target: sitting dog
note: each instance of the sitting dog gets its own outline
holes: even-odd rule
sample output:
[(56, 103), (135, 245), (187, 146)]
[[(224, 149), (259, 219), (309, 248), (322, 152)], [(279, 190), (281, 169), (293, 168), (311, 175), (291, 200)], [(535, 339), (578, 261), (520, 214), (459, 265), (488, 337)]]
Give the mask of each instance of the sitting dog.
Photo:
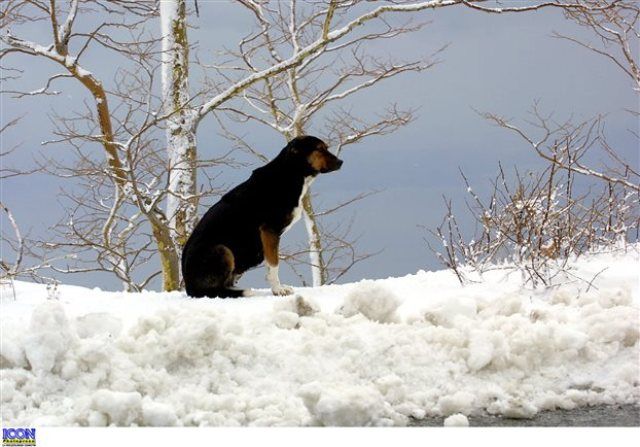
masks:
[(269, 163), (253, 171), (249, 179), (231, 190), (206, 212), (195, 228), (184, 247), (182, 255), (182, 271), (187, 294), (192, 297), (236, 297), (249, 295), (248, 291), (232, 288), (236, 281), (246, 271), (266, 260), (268, 282), (274, 295), (287, 295), (293, 293), (293, 289), (280, 283), (278, 272), (278, 253), (280, 237), (300, 218), (302, 211), (302, 199), (311, 183), (318, 174), (331, 172), (340, 168), (343, 162), (328, 151), (327, 145), (320, 139), (310, 136), (302, 136), (294, 139)]

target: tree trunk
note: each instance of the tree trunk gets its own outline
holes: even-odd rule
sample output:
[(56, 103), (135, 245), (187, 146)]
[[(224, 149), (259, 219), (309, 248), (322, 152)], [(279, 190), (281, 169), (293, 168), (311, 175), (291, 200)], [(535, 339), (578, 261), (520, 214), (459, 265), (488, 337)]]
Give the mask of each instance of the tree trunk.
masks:
[(183, 246), (192, 230), (197, 218), (196, 169), (197, 152), (196, 147), (196, 112), (189, 106), (188, 63), (188, 44), (185, 0), (165, 0), (160, 3), (160, 12), (162, 24), (162, 46), (163, 52), (162, 77), (163, 99), (168, 112), (173, 112), (168, 122), (166, 135), (169, 170), (169, 187), (166, 209), (167, 218), (169, 222), (171, 238), (179, 248)]
[[(125, 168), (120, 160), (114, 138), (110, 112), (106, 93), (101, 83), (88, 72), (74, 65), (66, 67), (71, 73), (75, 77), (90, 91), (96, 102), (98, 122), (102, 135), (102, 144), (107, 155), (107, 162), (115, 187), (115, 201), (120, 200), (127, 185), (130, 181)], [(163, 290), (170, 291), (179, 289), (180, 283), (179, 255), (173, 242), (169, 231), (165, 223), (151, 218), (150, 222), (160, 257), (163, 280)], [(110, 245), (112, 222), (110, 218), (105, 224), (102, 230), (105, 244)], [(154, 213), (151, 209), (148, 213)]]
[(323, 256), (323, 251), (321, 235), (316, 219), (311, 200), (310, 190), (309, 189), (303, 198), (303, 205), (305, 224), (307, 232), (309, 248), (309, 253), (312, 276), (312, 284), (314, 287), (326, 284), (328, 280), (328, 271)]
[(162, 274), (162, 291), (172, 291), (180, 289), (180, 268), (179, 255), (173, 242), (170, 233), (167, 228), (152, 222), (152, 232), (157, 243), (158, 251), (160, 258)]

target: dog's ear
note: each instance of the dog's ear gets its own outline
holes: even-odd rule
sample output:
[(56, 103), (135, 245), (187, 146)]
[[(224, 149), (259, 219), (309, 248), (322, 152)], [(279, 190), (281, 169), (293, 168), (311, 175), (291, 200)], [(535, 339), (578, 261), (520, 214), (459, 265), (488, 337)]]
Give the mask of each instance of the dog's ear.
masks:
[(288, 153), (292, 155), (296, 155), (299, 154), (300, 150), (299, 138), (294, 138), (294, 139), (290, 141), (287, 145), (287, 149)]

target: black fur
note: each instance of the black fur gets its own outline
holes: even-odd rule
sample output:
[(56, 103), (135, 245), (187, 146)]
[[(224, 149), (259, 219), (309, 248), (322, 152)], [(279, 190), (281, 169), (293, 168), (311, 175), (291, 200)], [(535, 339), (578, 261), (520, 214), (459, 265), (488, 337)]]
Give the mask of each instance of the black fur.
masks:
[[(199, 222), (185, 245), (182, 255), (182, 271), (188, 296), (196, 297), (241, 297), (245, 291), (232, 288), (237, 278), (247, 270), (263, 262), (264, 256), (260, 233), (261, 226), (265, 226), (279, 235), (292, 222), (294, 208), (298, 206), (305, 178), (340, 168), (343, 162), (329, 152), (325, 143), (311, 135), (293, 139), (270, 163), (253, 171), (249, 179), (231, 190), (206, 212)], [(311, 161), (319, 159), (325, 166), (312, 165)]]

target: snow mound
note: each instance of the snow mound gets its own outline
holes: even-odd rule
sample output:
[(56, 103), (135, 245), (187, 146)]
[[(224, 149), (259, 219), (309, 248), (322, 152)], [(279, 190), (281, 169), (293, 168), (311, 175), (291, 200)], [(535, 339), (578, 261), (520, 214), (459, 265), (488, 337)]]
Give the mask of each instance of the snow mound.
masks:
[(398, 414), (393, 411), (389, 405), (385, 403), (383, 397), (375, 388), (363, 386), (349, 387), (336, 386), (328, 389), (319, 383), (315, 382), (301, 387), (298, 393), (313, 418), (313, 423), (325, 426), (387, 426), (398, 425), (405, 420)]
[(317, 302), (313, 299), (303, 297), (298, 295), (293, 297), (287, 297), (275, 303), (273, 307), (274, 313), (274, 321), (277, 326), (282, 329), (292, 329), (300, 327), (300, 317), (309, 317), (319, 312), (320, 308)]
[[(94, 393), (92, 397), (91, 404), (92, 409), (101, 413), (102, 418), (107, 424), (112, 423), (116, 425), (130, 425), (139, 418), (142, 408), (142, 396), (137, 392), (119, 392), (102, 389)], [(97, 415), (93, 417), (101, 418)]]
[(359, 283), (357, 287), (345, 297), (344, 303), (341, 309), (341, 313), (346, 317), (350, 317), (360, 313), (370, 320), (382, 323), (392, 323), (398, 320), (396, 312), (401, 303), (397, 296), (388, 288), (374, 281), (367, 281)]
[(445, 415), (449, 415), (460, 412), (469, 414), (473, 409), (473, 404), (475, 399), (475, 395), (471, 393), (462, 391), (440, 397), (438, 404), (440, 414)]
[(71, 349), (74, 338), (63, 306), (58, 301), (48, 301), (35, 308), (32, 314), (28, 334), (24, 341), (26, 357), (32, 370), (36, 372), (50, 372), (62, 358), (65, 352)]
[(177, 424), (177, 417), (174, 408), (170, 405), (151, 401), (143, 403), (142, 411), (143, 421), (143, 425), (150, 426), (173, 426)]
[(260, 296), (233, 300), (192, 300), (180, 293), (113, 293), (61, 285), (58, 300), (49, 300), (45, 286), (16, 282), (16, 300), (11, 290), (0, 285), (0, 319), (1, 417), (6, 426), (72, 425), (89, 426), (298, 426), (302, 425), (377, 426), (407, 425), (412, 417), (445, 416), (449, 425), (463, 424), (466, 417), (481, 413), (527, 418), (543, 410), (602, 404), (637, 403), (640, 399), (639, 254), (631, 252), (625, 255), (603, 254), (584, 258), (571, 265), (573, 276), (546, 289), (524, 290), (517, 276), (498, 270), (487, 273), (482, 282), (461, 287), (451, 272), (421, 272), (406, 277), (297, 290), (297, 297)]
[(88, 338), (98, 336), (102, 336), (117, 337), (120, 333), (122, 329), (122, 324), (120, 319), (116, 318), (105, 312), (97, 312), (95, 313), (91, 313), (81, 316), (76, 319), (76, 323), (77, 335), (81, 338)]
[(459, 413), (450, 416), (445, 419), (443, 425), (446, 427), (468, 427), (469, 423), (468, 418), (464, 415)]

